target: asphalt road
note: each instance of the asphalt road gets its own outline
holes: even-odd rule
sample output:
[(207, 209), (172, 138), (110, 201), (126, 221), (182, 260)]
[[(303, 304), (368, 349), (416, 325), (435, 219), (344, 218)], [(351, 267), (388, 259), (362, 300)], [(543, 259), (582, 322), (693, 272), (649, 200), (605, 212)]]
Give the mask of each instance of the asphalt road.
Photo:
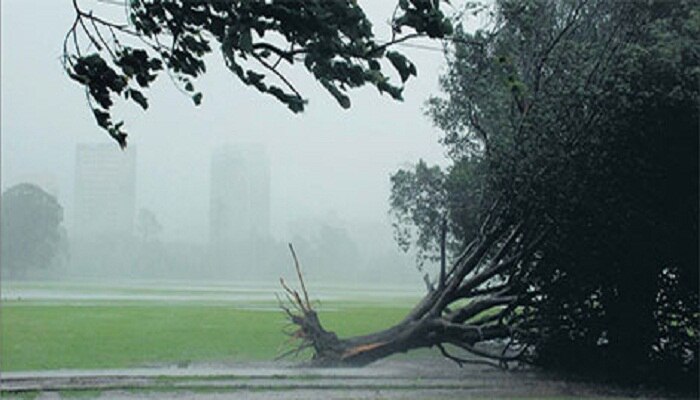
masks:
[(0, 392), (3, 398), (24, 398), (35, 394), (37, 399), (82, 398), (121, 399), (309, 399), (463, 399), (530, 398), (664, 398), (659, 395), (637, 392), (564, 379), (532, 370), (505, 371), (482, 365), (468, 365), (461, 368), (443, 358), (412, 360), (394, 359), (380, 361), (364, 368), (309, 368), (290, 363), (251, 363), (230, 365), (214, 364), (200, 364), (185, 366), (162, 366), (138, 369), (82, 371), (78, 370), (4, 373), (0, 374)]

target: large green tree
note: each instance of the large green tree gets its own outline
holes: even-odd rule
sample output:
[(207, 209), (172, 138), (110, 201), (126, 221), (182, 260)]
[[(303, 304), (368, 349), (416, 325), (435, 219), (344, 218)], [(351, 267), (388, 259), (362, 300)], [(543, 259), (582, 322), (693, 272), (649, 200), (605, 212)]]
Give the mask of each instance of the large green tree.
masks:
[[(507, 224), (518, 226), (532, 220), (545, 221), (550, 234), (531, 253), (531, 261), (504, 272), (501, 277), (518, 300), (511, 302), (512, 315), (503, 322), (522, 334), (512, 337), (531, 349), (523, 354), (530, 362), (631, 379), (657, 378), (668, 383), (696, 384), (698, 353), (698, 120), (700, 7), (697, 2), (498, 1), (492, 28), (465, 34), (448, 56), (449, 72), (441, 79), (444, 96), (430, 100), (430, 116), (445, 133), (442, 140), (455, 164), (445, 174), (456, 178), (452, 193), (480, 188), (472, 198), (447, 194), (458, 201), (450, 208), (470, 210), (466, 218), (452, 217), (453, 230), (472, 231), (464, 222), (484, 218), (494, 198)], [(416, 186), (393, 194), (404, 197), (422, 190)], [(479, 173), (463, 175), (465, 165), (479, 165)], [(428, 233), (431, 225), (413, 220), (417, 229)], [(395, 177), (420, 173), (420, 163), (415, 171), (400, 171)]]
[(61, 223), (63, 219), (63, 209), (54, 197), (36, 185), (26, 183), (22, 183), (9, 188), (2, 193), (1, 204), (1, 247), (2, 271), (4, 276), (10, 278), (22, 278), (27, 276), (30, 271), (39, 271), (48, 269), (62, 250), (61, 246), (65, 246), (65, 234), (62, 230)]

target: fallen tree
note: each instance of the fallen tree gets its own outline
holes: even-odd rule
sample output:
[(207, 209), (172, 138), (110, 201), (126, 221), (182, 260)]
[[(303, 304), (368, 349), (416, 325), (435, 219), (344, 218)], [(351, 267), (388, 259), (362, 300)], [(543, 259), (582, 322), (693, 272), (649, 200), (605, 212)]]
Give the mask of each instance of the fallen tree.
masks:
[[(697, 75), (693, 67), (698, 64), (697, 25), (687, 17), (700, 15), (697, 4), (680, 7), (663, 2), (615, 3), (600, 1), (552, 2), (497, 1), (499, 19), (494, 32), (456, 33), (466, 35), (448, 55), (449, 73), (441, 79), (445, 97), (430, 99), (432, 121), (446, 133), (442, 140), (453, 163), (444, 170), (421, 162), (392, 176), (392, 204), (400, 245), (407, 243), (432, 260), (445, 260), (445, 224), (448, 229), (451, 267), (442, 262), (437, 282), (403, 320), (388, 329), (360, 337), (340, 338), (323, 327), (302, 283), (301, 295), (284, 284), (291, 303), (284, 306), (301, 349), (312, 349), (317, 365), (362, 365), (392, 354), (422, 347), (435, 347), (456, 363), (481, 362), (504, 365), (524, 360), (551, 369), (630, 384), (656, 384), (697, 392), (699, 320), (698, 305)], [(478, 356), (477, 360), (464, 357), (464, 352)]]
[[(306, 349), (313, 350), (313, 363), (317, 365), (364, 365), (395, 353), (402, 353), (416, 348), (437, 347), (443, 355), (461, 365), (465, 363), (486, 363), (508, 367), (508, 362), (527, 361), (529, 345), (521, 338), (530, 334), (529, 316), (534, 305), (533, 299), (538, 295), (524, 282), (528, 269), (537, 262), (537, 246), (547, 234), (550, 224), (539, 222), (530, 216), (514, 220), (496, 203), (484, 221), (477, 236), (456, 259), (449, 269), (442, 263), (437, 287), (428, 284), (428, 292), (399, 323), (384, 330), (362, 336), (342, 338), (324, 328), (309, 299), (298, 259), (291, 244), (289, 245), (296, 267), (301, 293), (290, 287), (282, 278), (281, 282), (288, 300), (279, 304), (296, 329), (288, 334), (299, 341), (298, 346), (283, 355), (296, 354)], [(456, 353), (446, 345), (477, 355), (480, 359), (468, 359)]]

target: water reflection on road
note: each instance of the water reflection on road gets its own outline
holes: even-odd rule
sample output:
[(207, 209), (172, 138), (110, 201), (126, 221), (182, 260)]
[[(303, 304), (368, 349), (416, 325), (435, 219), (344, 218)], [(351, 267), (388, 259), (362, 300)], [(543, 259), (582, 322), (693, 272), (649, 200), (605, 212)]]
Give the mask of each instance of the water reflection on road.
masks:
[(97, 398), (108, 399), (231, 399), (461, 399), (476, 398), (483, 399), (506, 398), (604, 398), (613, 396), (618, 399), (639, 394), (627, 393), (615, 389), (564, 380), (532, 370), (506, 371), (484, 366), (471, 365), (461, 368), (442, 358), (430, 357), (412, 360), (386, 359), (362, 368), (306, 368), (297, 364), (264, 362), (241, 364), (197, 364), (182, 368), (172, 366), (119, 370), (81, 371), (77, 370), (9, 373), (3, 376), (2, 389), (5, 395), (11, 396), (26, 393), (39, 393), (38, 398), (57, 398), (50, 396), (62, 393), (73, 395), (89, 391)]

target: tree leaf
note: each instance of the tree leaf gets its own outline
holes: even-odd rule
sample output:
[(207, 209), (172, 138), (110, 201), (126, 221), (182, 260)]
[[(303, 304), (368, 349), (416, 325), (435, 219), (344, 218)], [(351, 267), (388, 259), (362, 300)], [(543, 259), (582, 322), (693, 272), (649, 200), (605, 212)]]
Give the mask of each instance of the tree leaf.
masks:
[(147, 110), (148, 108), (148, 102), (146, 97), (139, 91), (135, 89), (128, 89), (128, 91), (133, 101), (134, 101), (139, 104), (142, 108), (142, 109)]
[(406, 82), (406, 81), (411, 75), (416, 76), (416, 71), (415, 67), (406, 57), (399, 53), (394, 51), (390, 51), (386, 53), (386, 56), (397, 71), (401, 78), (402, 82)]
[(203, 96), (201, 92), (196, 92), (192, 97), (192, 99), (195, 105), (198, 106), (201, 104), (202, 98)]

